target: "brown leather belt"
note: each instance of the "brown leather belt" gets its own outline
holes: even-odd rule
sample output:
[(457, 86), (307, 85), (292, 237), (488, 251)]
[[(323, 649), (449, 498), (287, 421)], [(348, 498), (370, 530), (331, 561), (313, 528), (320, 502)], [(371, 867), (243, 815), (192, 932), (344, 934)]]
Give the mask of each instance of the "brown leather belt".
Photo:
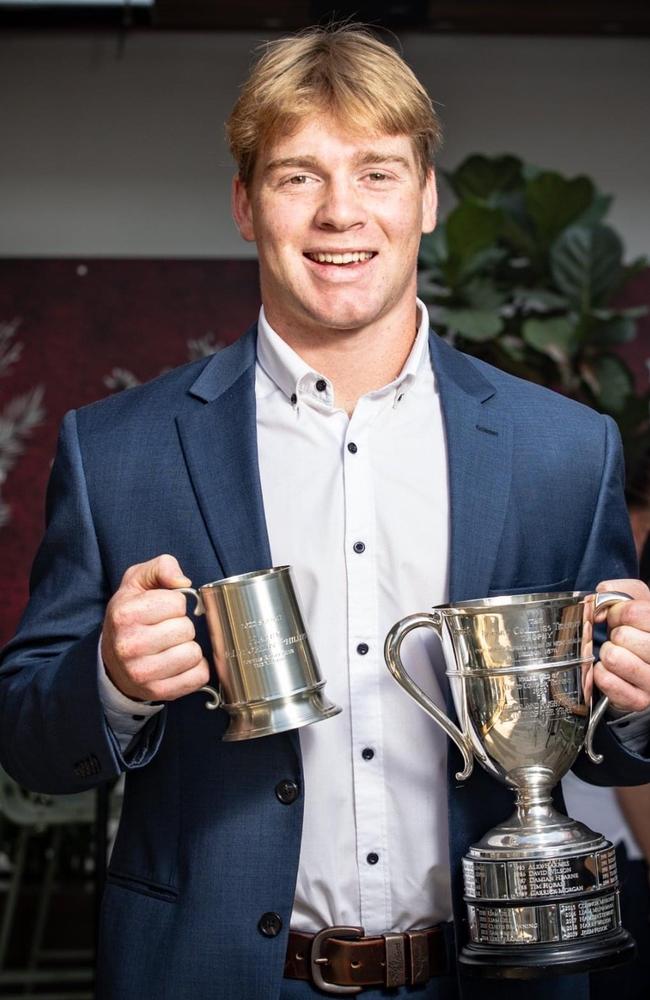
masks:
[(377, 986), (392, 987), (423, 984), (435, 975), (445, 975), (449, 970), (443, 925), (426, 929), (368, 937), (363, 936), (363, 928), (342, 926), (327, 928), (315, 935), (290, 930), (284, 973), (285, 977), (310, 981), (324, 992), (335, 994), (357, 993), (365, 987)]

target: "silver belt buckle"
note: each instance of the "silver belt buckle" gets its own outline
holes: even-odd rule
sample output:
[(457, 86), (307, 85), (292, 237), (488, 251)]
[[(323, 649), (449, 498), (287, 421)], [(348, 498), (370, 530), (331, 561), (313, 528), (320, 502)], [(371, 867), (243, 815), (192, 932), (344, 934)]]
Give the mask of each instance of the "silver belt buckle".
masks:
[(385, 933), (383, 937), (385, 941), (386, 957), (385, 976), (387, 988), (398, 987), (406, 984), (405, 940), (403, 934), (399, 933)]
[(310, 966), (313, 983), (322, 991), (334, 994), (354, 994), (361, 991), (363, 987), (351, 986), (342, 986), (326, 982), (323, 978), (320, 966), (328, 964), (328, 959), (320, 955), (322, 943), (329, 938), (356, 939), (363, 937), (365, 932), (363, 927), (347, 926), (340, 925), (326, 928), (316, 934), (312, 942)]

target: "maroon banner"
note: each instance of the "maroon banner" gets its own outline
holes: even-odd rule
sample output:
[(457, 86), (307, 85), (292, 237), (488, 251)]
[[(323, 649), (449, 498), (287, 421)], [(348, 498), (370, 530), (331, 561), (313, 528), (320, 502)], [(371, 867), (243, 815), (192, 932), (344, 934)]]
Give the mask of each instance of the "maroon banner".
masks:
[[(23, 347), (13, 364), (9, 358), (0, 382), (0, 455), (7, 436), (22, 447), (0, 488), (2, 501), (9, 507), (8, 520), (0, 529), (2, 572), (0, 579), (0, 644), (6, 642), (14, 630), (27, 599), (30, 566), (43, 529), (44, 495), (59, 425), (65, 412), (110, 394), (106, 380), (116, 368), (124, 371), (113, 382), (121, 386), (132, 376), (142, 382), (211, 348), (233, 342), (257, 317), (259, 302), (256, 260), (86, 260), (54, 259), (50, 260), (0, 260), (0, 325), (5, 331), (4, 357), (19, 344)], [(42, 385), (44, 418), (21, 440), (18, 424), (26, 417), (20, 406), (26, 395)]]

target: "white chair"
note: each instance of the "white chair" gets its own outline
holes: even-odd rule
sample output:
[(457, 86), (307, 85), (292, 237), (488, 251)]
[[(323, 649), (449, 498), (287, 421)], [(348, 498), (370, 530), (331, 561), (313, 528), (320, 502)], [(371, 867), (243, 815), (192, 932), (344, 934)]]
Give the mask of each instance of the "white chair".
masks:
[[(37, 992), (33, 1000), (93, 1000), (94, 956), (92, 949), (43, 949), (43, 943), (66, 826), (86, 825), (90, 834), (96, 818), (96, 791), (64, 796), (50, 796), (26, 791), (0, 768), (0, 822), (12, 824), (18, 828), (10, 861), (5, 903), (0, 928), (0, 994), (7, 1000), (29, 1000), (30, 990), (38, 985), (56, 986), (57, 992)], [(6, 961), (26, 869), (27, 849), (31, 838), (48, 834), (47, 860), (31, 934), (26, 968), (7, 968)], [(76, 985), (78, 989), (60, 992), (58, 986)], [(18, 990), (11, 995), (5, 991), (10, 985)], [(87, 984), (89, 991), (81, 991)]]

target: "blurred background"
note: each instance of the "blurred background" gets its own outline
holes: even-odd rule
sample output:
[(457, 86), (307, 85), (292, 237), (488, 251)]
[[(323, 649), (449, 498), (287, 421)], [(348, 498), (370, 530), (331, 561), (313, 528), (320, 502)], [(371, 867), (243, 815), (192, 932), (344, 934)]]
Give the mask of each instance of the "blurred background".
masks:
[[(439, 158), (441, 225), (422, 245), (420, 288), (436, 329), (451, 342), (512, 371), (576, 397), (616, 417), (625, 443), (631, 518), (646, 580), (649, 514), (650, 183), (650, 8), (645, 0), (538, 2), (404, 0), (327, 4), (318, 0), (164, 0), (132, 2), (0, 2), (0, 538), (4, 571), (0, 578), (0, 643), (10, 638), (26, 600), (29, 569), (42, 528), (44, 491), (59, 424), (64, 412), (230, 343), (255, 319), (259, 302), (254, 247), (241, 241), (229, 215), (229, 190), (233, 170), (222, 129), (258, 45), (265, 39), (333, 18), (363, 20), (400, 49), (436, 103), (446, 137)], [(0, 994), (58, 998), (92, 996), (93, 934), (107, 846), (119, 812), (119, 789), (63, 800), (29, 794), (0, 774)], [(643, 963), (650, 957), (647, 860), (650, 856), (650, 794), (586, 789), (569, 779), (565, 790), (570, 811), (614, 839), (627, 889), (628, 926), (640, 940)], [(647, 996), (648, 968), (637, 965), (616, 980), (622, 997)], [(595, 997), (613, 987), (605, 974), (593, 980)]]

